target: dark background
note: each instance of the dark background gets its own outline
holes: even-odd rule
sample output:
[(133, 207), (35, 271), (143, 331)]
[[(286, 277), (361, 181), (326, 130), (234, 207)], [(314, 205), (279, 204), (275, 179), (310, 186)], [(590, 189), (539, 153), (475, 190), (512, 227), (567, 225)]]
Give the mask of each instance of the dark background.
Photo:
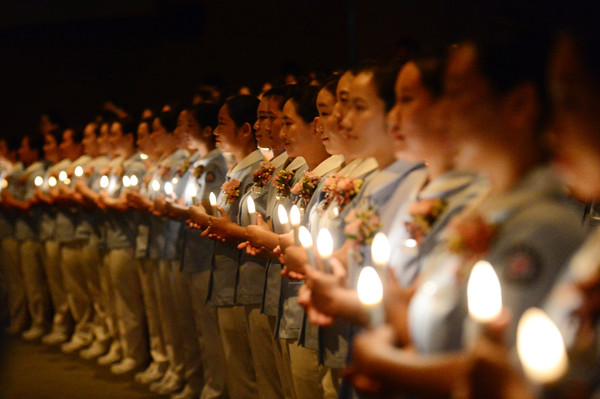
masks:
[(400, 1), (338, 0), (224, 0), (218, 1), (178, 0), (5, 0), (0, 3), (0, 99), (1, 113), (0, 136), (17, 137), (25, 132), (36, 130), (40, 113), (45, 110), (57, 111), (70, 125), (79, 126), (92, 119), (104, 101), (111, 100), (131, 111), (137, 117), (142, 107), (157, 107), (166, 102), (189, 103), (196, 87), (205, 80), (223, 79), (229, 92), (248, 84), (256, 93), (264, 81), (271, 80), (293, 65), (303, 71), (327, 71), (346, 66), (359, 58), (393, 58), (397, 39), (409, 37), (426, 44), (446, 43), (463, 34), (487, 30), (491, 17), (520, 18), (533, 24), (547, 22), (560, 13), (559, 3), (551, 1), (464, 1), (422, 0)]

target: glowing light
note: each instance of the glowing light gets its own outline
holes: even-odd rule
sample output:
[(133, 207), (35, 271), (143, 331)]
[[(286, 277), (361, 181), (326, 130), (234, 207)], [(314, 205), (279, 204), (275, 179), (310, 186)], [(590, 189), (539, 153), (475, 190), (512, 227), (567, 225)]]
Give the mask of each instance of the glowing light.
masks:
[[(44, 180), (43, 177), (39, 176), (37, 176), (34, 180), (34, 184), (37, 188), (38, 187), (42, 186)], [(3, 187), (1, 188), (5, 188), (4, 183), (7, 180), (3, 180)]]
[(335, 217), (336, 219), (339, 215), (339, 209), (336, 205), (336, 207), (334, 207), (332, 211), (334, 219)]
[(408, 248), (416, 248), (418, 243), (417, 242), (415, 239), (410, 238), (406, 240), (404, 245)]
[(142, 153), (141, 152), (140, 157), (142, 160), (146, 160), (148, 159), (148, 155), (144, 153)]
[(563, 339), (557, 327), (551, 320), (541, 309), (535, 308), (529, 308), (522, 316), (519, 322), (517, 330), (517, 351), (522, 365), (528, 377), (535, 382), (541, 384), (546, 384), (557, 380), (564, 375), (568, 367), (568, 359)]
[(362, 267), (357, 284), (357, 288), (359, 299), (364, 305), (371, 306), (380, 303), (383, 297), (383, 286), (379, 275), (375, 269), (370, 266)]
[(177, 177), (174, 177), (171, 181), (173, 185), (174, 185), (178, 184), (179, 180)]
[(255, 205), (253, 198), (250, 196), (248, 196), (247, 203), (248, 212), (251, 220), (251, 224), (256, 224), (256, 219), (257, 217)]
[(130, 186), (137, 186), (138, 183), (138, 179), (136, 175), (131, 175), (129, 181), (130, 179)]
[(165, 194), (169, 196), (173, 194), (173, 186), (171, 182), (165, 182), (164, 184), (164, 188)]
[(282, 204), (278, 204), (278, 215), (280, 224), (283, 226), (286, 231), (286, 233), (289, 229), (289, 220), (287, 212), (285, 208)]
[(502, 300), (500, 283), (496, 274), (492, 266), (489, 262), (481, 260), (475, 264), (471, 272), (468, 283), (467, 290), (468, 306), (471, 317), (480, 322), (490, 322), (497, 318), (501, 311), (502, 305)]
[(297, 227), (300, 225), (301, 221), (301, 216), (300, 209), (295, 205), (294, 204), (291, 208), (289, 216), (290, 224), (291, 222), (292, 227)]
[(83, 174), (83, 168), (81, 166), (77, 166), (74, 171), (74, 175), (77, 177), (81, 177)]
[[(1, 183), (0, 184), (0, 188), (5, 189), (8, 185), (8, 181), (6, 179), (2, 179)], [(43, 183), (43, 180), (42, 181)]]
[(319, 232), (317, 238), (317, 249), (319, 254), (321, 258), (325, 260), (329, 259), (333, 251), (333, 239), (328, 229), (323, 227)]
[(128, 187), (131, 185), (131, 181), (129, 177), (125, 175), (124, 177), (123, 175), (122, 182), (123, 186), (127, 188)]
[(69, 178), (66, 179), (62, 182), (66, 185), (69, 185), (71, 183), (71, 179)]
[(103, 175), (100, 180), (100, 184), (101, 188), (105, 189), (108, 188), (109, 184), (109, 180), (108, 176), (104, 175)]
[(213, 193), (215, 192), (211, 192), (209, 195), (209, 201), (211, 205), (212, 215), (217, 216), (218, 214), (218, 210), (216, 207), (217, 203), (217, 199), (215, 194)]
[(160, 182), (157, 181), (159, 180), (153, 179), (151, 183), (151, 187), (153, 191), (158, 192), (160, 189)]
[(385, 234), (380, 232), (376, 234), (373, 240), (371, 248), (371, 255), (375, 266), (384, 267), (388, 264), (390, 258), (391, 250), (390, 244)]
[(48, 183), (50, 187), (55, 187), (57, 184), (57, 179), (53, 176), (52, 176), (48, 179)]
[(66, 180), (68, 176), (66, 172), (67, 171), (61, 171), (58, 176), (59, 180), (62, 182)]
[(299, 231), (299, 240), (302, 246), (306, 249), (311, 248), (313, 244), (313, 241), (311, 235), (309, 231), (306, 227), (302, 226), (300, 226)]

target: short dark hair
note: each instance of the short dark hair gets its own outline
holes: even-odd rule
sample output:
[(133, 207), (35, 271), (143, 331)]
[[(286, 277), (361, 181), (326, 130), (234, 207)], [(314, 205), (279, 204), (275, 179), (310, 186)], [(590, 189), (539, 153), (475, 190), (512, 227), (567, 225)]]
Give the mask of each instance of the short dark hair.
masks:
[(230, 116), (238, 128), (242, 127), (247, 122), (252, 128), (256, 121), (257, 117), (256, 113), (259, 101), (256, 97), (249, 95), (237, 95), (231, 97), (226, 100), (224, 106), (228, 107)]
[(278, 86), (274, 87), (263, 94), (263, 98), (268, 98), (266, 99), (274, 98), (278, 100), (278, 107), (281, 112), (285, 103), (294, 93), (297, 89), (297, 85), (285, 85), (283, 86)]
[(303, 86), (298, 88), (288, 101), (292, 101), (295, 106), (296, 113), (301, 117), (304, 122), (311, 123), (318, 115), (318, 111), (316, 105), (316, 100), (319, 90), (318, 86)]
[(395, 104), (395, 96), (394, 87), (400, 65), (396, 63), (385, 63), (369, 60), (361, 63), (351, 69), (352, 72), (355, 76), (361, 73), (368, 73), (372, 74), (375, 87), (378, 95), (385, 102), (385, 111), (389, 112)]

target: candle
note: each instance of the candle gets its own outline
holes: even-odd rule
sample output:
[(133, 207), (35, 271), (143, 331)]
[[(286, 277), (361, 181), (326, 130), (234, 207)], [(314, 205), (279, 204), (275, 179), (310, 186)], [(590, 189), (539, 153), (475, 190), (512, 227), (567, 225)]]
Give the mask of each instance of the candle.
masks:
[(155, 179), (153, 179), (151, 183), (151, 187), (153, 191), (157, 192), (159, 191), (161, 186), (159, 181)]
[(333, 252), (333, 239), (330, 233), (327, 228), (322, 228), (319, 232), (317, 238), (317, 249), (320, 256), (323, 261), (325, 271), (329, 273), (330, 269), (329, 259)]
[(65, 185), (69, 185), (71, 183), (71, 179), (70, 178), (66, 178), (63, 182)]
[(301, 225), (299, 229), (299, 240), (302, 247), (306, 250), (308, 259), (311, 266), (315, 267), (314, 251), (313, 247), (313, 243), (311, 235), (307, 228)]
[(137, 186), (138, 182), (138, 179), (136, 175), (131, 175), (130, 178), (130, 186), (134, 186), (133, 187)]
[(209, 196), (209, 200), (211, 207), (213, 217), (214, 216), (218, 216), (217, 209), (216, 207), (217, 203), (216, 195), (212, 192), (211, 192)]
[[(34, 180), (34, 184), (37, 188), (38, 187), (42, 186), (44, 180), (43, 177), (39, 176), (37, 176)], [(3, 180), (3, 184), (4, 182), (6, 180)], [(1, 187), (4, 188), (6, 187)]]
[(48, 179), (48, 183), (50, 187), (55, 187), (57, 183), (57, 179), (53, 176), (52, 176)]
[(109, 180), (108, 176), (104, 175), (103, 175), (100, 180), (100, 184), (101, 188), (105, 189), (108, 188), (109, 184)]
[(502, 300), (500, 283), (496, 274), (491, 264), (483, 260), (479, 260), (472, 269), (468, 282), (467, 289), (467, 295), (469, 312), (472, 318), (481, 323), (491, 322), (499, 316), (502, 308)]
[(278, 213), (279, 221), (283, 229), (284, 233), (288, 233), (290, 230), (289, 221), (287, 212), (285, 208), (282, 204), (278, 204)]
[(173, 179), (171, 181), (173, 185), (177, 185), (179, 181), (180, 180), (176, 177), (173, 177)]
[(148, 155), (144, 153), (142, 153), (141, 152), (140, 157), (142, 160), (146, 160), (148, 159)]
[(382, 282), (375, 268), (368, 266), (364, 266), (361, 271), (357, 283), (357, 290), (360, 302), (366, 307), (369, 314), (370, 324), (372, 326), (378, 324), (382, 318), (382, 311), (378, 312), (376, 311), (383, 298), (383, 287)]
[(415, 239), (411, 238), (410, 238), (406, 240), (404, 244), (405, 246), (406, 247), (412, 249), (417, 247), (417, 242)]
[(195, 184), (190, 182), (186, 190), (186, 196), (193, 205), (197, 204), (197, 189), (195, 185)]
[(68, 176), (66, 171), (61, 171), (58, 176), (60, 181), (63, 182), (67, 179)]
[(299, 228), (301, 221), (301, 214), (299, 208), (295, 205), (294, 204), (291, 208), (289, 217), (291, 225), (293, 229), (294, 239), (295, 245), (300, 245), (299, 236)]
[(131, 184), (130, 178), (128, 176), (124, 175), (122, 179), (122, 183), (124, 187), (128, 188)]
[(522, 315), (517, 328), (517, 351), (522, 365), (527, 376), (533, 381), (539, 384), (545, 384), (553, 382), (562, 377), (567, 370), (568, 366), (568, 359), (563, 339), (557, 327), (551, 320), (541, 309), (535, 308), (530, 308)]
[(384, 233), (380, 233), (382, 232), (376, 234), (373, 240), (371, 248), (371, 255), (374, 265), (382, 268), (386, 267), (389, 261), (390, 257), (391, 249), (389, 241)]
[(250, 221), (252, 225), (256, 224), (257, 215), (256, 212), (255, 204), (253, 198), (249, 195), (247, 199), (247, 204), (248, 212), (250, 217)]
[(81, 166), (77, 166), (74, 171), (75, 176), (77, 177), (81, 177), (83, 174), (83, 168)]
[(172, 198), (173, 198), (174, 194), (173, 186), (171, 182), (165, 182), (164, 185), (164, 190), (166, 195)]

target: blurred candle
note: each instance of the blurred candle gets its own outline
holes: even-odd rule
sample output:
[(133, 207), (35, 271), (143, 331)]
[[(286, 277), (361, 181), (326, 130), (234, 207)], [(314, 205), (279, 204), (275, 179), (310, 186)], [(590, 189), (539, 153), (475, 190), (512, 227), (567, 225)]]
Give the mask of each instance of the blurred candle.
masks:
[(79, 177), (83, 176), (83, 168), (81, 166), (77, 166), (74, 171), (74, 175), (77, 177)]
[(250, 196), (248, 196), (247, 203), (248, 212), (250, 217), (250, 221), (252, 225), (256, 224), (256, 220), (257, 218), (255, 204), (253, 198)]
[[(43, 177), (39, 176), (37, 176), (34, 180), (34, 184), (37, 188), (38, 187), (42, 186), (44, 180)], [(6, 180), (3, 180), (3, 184), (4, 182)], [(4, 188), (6, 187), (1, 187)]]
[(61, 182), (65, 181), (66, 180), (68, 176), (66, 171), (62, 171), (60, 172), (58, 177)]
[(124, 187), (128, 188), (131, 184), (130, 178), (128, 176), (124, 175), (122, 179), (122, 183)]
[(391, 250), (390, 244), (385, 234), (380, 232), (376, 234), (373, 240), (371, 248), (371, 256), (375, 266), (382, 267), (386, 267), (388, 263), (390, 258)]
[(173, 192), (174, 192), (172, 183), (170, 182), (165, 182), (164, 185), (164, 189), (165, 193), (167, 196), (172, 198), (173, 196)]
[(50, 187), (55, 187), (57, 183), (57, 179), (53, 176), (52, 176), (48, 179), (48, 183)]
[(160, 186), (161, 186), (159, 181), (155, 179), (153, 179), (151, 183), (151, 187), (153, 191), (158, 192), (160, 190)]
[(557, 327), (545, 313), (541, 309), (535, 308), (530, 308), (522, 315), (517, 328), (517, 350), (521, 363), (526, 374), (533, 382), (540, 384), (547, 384), (555, 381), (562, 377), (567, 370), (568, 366), (568, 359), (563, 339)]
[(295, 245), (300, 245), (299, 236), (299, 229), (301, 221), (301, 214), (299, 208), (295, 205), (294, 204), (291, 208), (289, 217), (291, 225), (293, 229), (294, 239)]
[(138, 182), (138, 179), (136, 175), (131, 175), (130, 178), (130, 185), (134, 187), (137, 186)]
[(217, 206), (217, 200), (216, 196), (212, 191), (209, 196), (209, 200), (211, 207), (213, 217), (214, 216), (218, 216), (217, 211), (216, 204)]
[(197, 189), (194, 183), (189, 183), (187, 188), (186, 191), (186, 196), (193, 205), (197, 205)]
[(100, 184), (101, 188), (105, 189), (108, 188), (109, 184), (109, 180), (108, 176), (104, 175), (103, 175), (100, 180)]
[(369, 322), (371, 326), (377, 325), (381, 321), (383, 320), (382, 310), (380, 306), (383, 296), (383, 286), (379, 275), (375, 268), (368, 266), (364, 266), (361, 271), (357, 283), (357, 291), (360, 301), (367, 309), (369, 316)]
[(324, 268), (326, 272), (330, 272), (330, 267), (329, 260), (332, 254), (333, 250), (333, 239), (328, 229), (323, 227), (319, 232), (317, 238), (317, 248), (319, 255), (323, 261)]
[(141, 152), (140, 157), (142, 160), (146, 160), (148, 159), (148, 155), (144, 153), (142, 153)]
[(289, 221), (287, 212), (285, 208), (282, 204), (278, 204), (278, 213), (279, 221), (283, 229), (284, 233), (289, 233), (290, 229)]
[(173, 179), (171, 181), (173, 185), (177, 185), (179, 181), (180, 180), (176, 177), (173, 177)]
[(306, 227), (300, 225), (299, 229), (299, 240), (302, 247), (306, 250), (308, 259), (311, 266), (315, 267), (315, 260), (314, 255), (315, 257), (313, 246), (313, 241), (310, 233)]
[(502, 299), (500, 283), (496, 274), (491, 264), (483, 260), (479, 260), (472, 269), (468, 282), (467, 289), (467, 295), (469, 312), (472, 318), (477, 321), (483, 323), (490, 322), (496, 319), (500, 314), (502, 307)]

